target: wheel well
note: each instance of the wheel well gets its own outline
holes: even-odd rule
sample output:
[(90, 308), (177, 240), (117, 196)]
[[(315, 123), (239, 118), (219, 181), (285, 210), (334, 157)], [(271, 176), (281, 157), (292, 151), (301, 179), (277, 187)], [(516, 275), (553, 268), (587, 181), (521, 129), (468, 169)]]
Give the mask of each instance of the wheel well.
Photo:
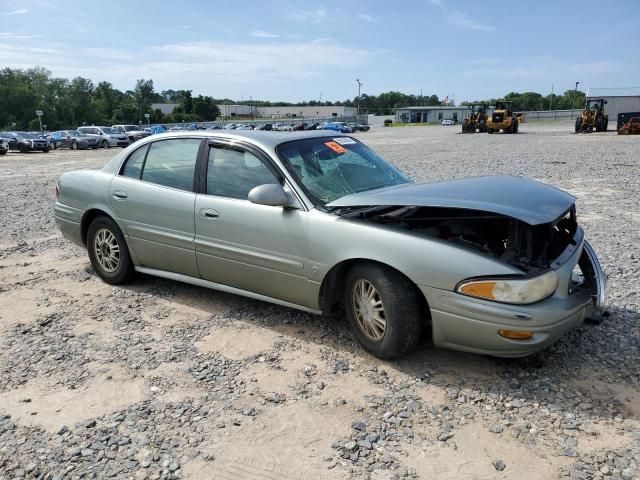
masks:
[(96, 218), (100, 216), (105, 216), (111, 218), (109, 214), (99, 209), (90, 209), (85, 213), (81, 222), (81, 232), (82, 240), (85, 245), (87, 244), (87, 235), (89, 226), (93, 221)]
[[(367, 263), (380, 265), (394, 270), (406, 277), (402, 272), (387, 264), (368, 259), (350, 259), (341, 262), (333, 266), (325, 276), (321, 285), (319, 302), (321, 310), (326, 314), (330, 314), (334, 310), (342, 305), (342, 298), (344, 290), (344, 281), (347, 271), (355, 265), (360, 264)], [(423, 293), (412, 280), (407, 277), (418, 293), (418, 297), (426, 314), (424, 318), (425, 326), (428, 326), (428, 334), (431, 338), (431, 315), (428, 303)]]

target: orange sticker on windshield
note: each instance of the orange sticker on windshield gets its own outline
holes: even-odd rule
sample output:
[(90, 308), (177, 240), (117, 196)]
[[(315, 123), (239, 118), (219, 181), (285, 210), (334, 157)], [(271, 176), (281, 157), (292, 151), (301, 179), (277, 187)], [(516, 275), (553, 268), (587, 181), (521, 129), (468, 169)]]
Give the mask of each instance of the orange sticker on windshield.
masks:
[(330, 141), (332, 142), (326, 142), (325, 145), (335, 152), (339, 154), (343, 154), (348, 150), (336, 142)]

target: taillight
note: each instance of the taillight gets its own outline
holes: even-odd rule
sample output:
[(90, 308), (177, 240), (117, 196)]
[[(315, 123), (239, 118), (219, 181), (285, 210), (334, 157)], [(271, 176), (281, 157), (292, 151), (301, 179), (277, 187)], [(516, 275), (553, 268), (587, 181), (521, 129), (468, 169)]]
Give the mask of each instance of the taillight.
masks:
[(54, 189), (55, 196), (57, 200), (59, 197), (60, 190), (59, 185), (57, 182)]

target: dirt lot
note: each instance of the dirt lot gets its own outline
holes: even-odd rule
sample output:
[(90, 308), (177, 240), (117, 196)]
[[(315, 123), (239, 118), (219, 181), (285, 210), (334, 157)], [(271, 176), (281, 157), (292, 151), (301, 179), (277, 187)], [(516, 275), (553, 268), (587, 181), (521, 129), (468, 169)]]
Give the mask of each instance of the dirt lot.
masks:
[(116, 150), (11, 154), (0, 158), (0, 478), (191, 478), (288, 480), (367, 478), (403, 478), (544, 479), (564, 477), (631, 480), (640, 476), (640, 295), (637, 284), (640, 253), (640, 137), (620, 137), (612, 133), (573, 135), (570, 125), (522, 125), (520, 135), (458, 135), (459, 127), (378, 128), (359, 137), (418, 181), (486, 174), (523, 174), (563, 188), (578, 197), (578, 218), (609, 274), (610, 316), (602, 325), (584, 325), (544, 352), (526, 359), (506, 360), (433, 349), (429, 346), (400, 362), (386, 364), (360, 350), (341, 319), (320, 317), (199, 288), (144, 276), (127, 287), (112, 288), (94, 276), (85, 252), (60, 238), (52, 217), (54, 180), (66, 170), (101, 166)]

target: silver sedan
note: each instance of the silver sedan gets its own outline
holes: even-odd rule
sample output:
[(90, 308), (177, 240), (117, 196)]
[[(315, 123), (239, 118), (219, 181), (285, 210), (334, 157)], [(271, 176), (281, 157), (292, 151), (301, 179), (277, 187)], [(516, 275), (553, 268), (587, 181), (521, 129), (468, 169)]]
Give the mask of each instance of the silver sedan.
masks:
[(127, 283), (138, 272), (212, 288), (319, 314), (337, 308), (344, 311), (352, 331), (367, 351), (381, 358), (393, 359), (412, 351), (427, 337), (437, 346), (497, 356), (525, 356), (543, 348), (603, 308), (606, 277), (577, 220), (574, 196), (526, 178), (494, 176), (417, 185), (359, 141), (338, 132), (294, 132), (282, 134), (256, 131), (201, 131), (161, 134), (140, 141), (119, 153), (101, 169), (66, 172), (56, 185), (55, 220), (65, 237), (87, 248), (94, 270), (106, 283)]

